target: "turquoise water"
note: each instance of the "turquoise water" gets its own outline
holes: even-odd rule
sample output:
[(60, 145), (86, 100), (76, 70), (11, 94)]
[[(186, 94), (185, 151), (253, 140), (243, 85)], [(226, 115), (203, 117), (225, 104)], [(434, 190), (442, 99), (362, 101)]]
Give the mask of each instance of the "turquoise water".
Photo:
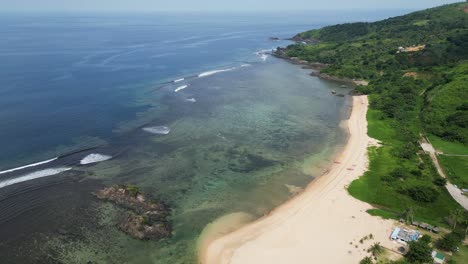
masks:
[[(271, 41), (270, 36), (289, 37), (300, 31), (328, 23), (385, 17), (389, 14), (375, 14), (369, 18), (365, 12), (342, 15), (339, 21), (323, 14), (290, 16), (286, 14), (233, 16), (229, 21), (219, 16), (124, 16), (2, 17), (0, 30), (6, 41), (0, 42), (0, 57), (5, 63), (0, 66), (0, 124), (0, 254), (4, 263), (196, 263), (197, 242), (206, 225), (223, 216), (240, 212), (250, 220), (263, 216), (292, 196), (295, 190), (305, 186), (324, 171), (332, 156), (340, 147), (347, 135), (340, 129), (340, 122), (347, 117), (350, 102), (349, 89), (340, 87), (339, 83), (322, 80), (309, 75), (310, 71), (257, 51), (287, 45), (289, 41)], [(123, 212), (117, 207), (97, 200), (91, 193), (101, 188), (115, 183), (136, 184), (147, 195), (167, 203), (172, 211), (173, 236), (161, 241), (141, 241), (132, 239), (117, 229), (116, 224)], [(105, 155), (101, 162), (82, 164), (84, 160), (97, 157), (89, 154)], [(14, 168), (42, 160), (47, 162), (28, 167)], [(332, 96), (332, 89), (346, 97)]]
[[(109, 262), (116, 258), (126, 263), (189, 263), (195, 260), (197, 238), (207, 224), (224, 215), (237, 212), (246, 213), (254, 219), (263, 215), (292, 196), (287, 185), (303, 187), (315, 177), (322, 173), (331, 156), (344, 141), (345, 135), (339, 128), (340, 121), (346, 117), (350, 99), (332, 95), (331, 90), (346, 93), (350, 90), (340, 88), (338, 83), (324, 81), (308, 75), (309, 70), (270, 57), (267, 62), (240, 68), (191, 81), (187, 88), (177, 93), (172, 90), (181, 84), (165, 86), (156, 93), (149, 93), (147, 100), (159, 100), (159, 113), (149, 112), (155, 119), (145, 126), (168, 126), (171, 131), (166, 135), (154, 135), (141, 130), (125, 136), (127, 149), (117, 158), (82, 170), (91, 178), (100, 179), (104, 184), (121, 183), (130, 183), (141, 187), (145, 192), (168, 203), (173, 210), (171, 220), (174, 226), (173, 237), (161, 242), (142, 242), (129, 238), (115, 228), (117, 209), (107, 204), (94, 203), (98, 216), (96, 222), (105, 221), (101, 230), (85, 229), (85, 241), (54, 240), (49, 246), (53, 248), (60, 246), (67, 254), (58, 254), (65, 263), (73, 263), (79, 255), (85, 260)], [(188, 98), (195, 98), (196, 102), (185, 101)]]

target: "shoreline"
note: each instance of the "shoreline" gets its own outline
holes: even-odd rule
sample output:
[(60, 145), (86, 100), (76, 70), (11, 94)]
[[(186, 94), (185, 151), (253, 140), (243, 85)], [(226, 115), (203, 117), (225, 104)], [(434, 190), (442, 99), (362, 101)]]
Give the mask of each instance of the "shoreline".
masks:
[[(276, 208), (266, 216), (221, 236), (201, 245), (199, 259), (202, 264), (238, 263), (309, 263), (313, 259), (320, 263), (356, 263), (370, 253), (365, 252), (372, 243), (379, 242), (385, 247), (393, 249), (396, 245), (387, 238), (393, 227), (393, 221), (374, 217), (365, 212), (373, 207), (352, 197), (347, 191), (346, 187), (354, 180), (360, 177), (367, 169), (368, 165), (367, 150), (368, 146), (376, 146), (379, 142), (367, 136), (367, 122), (366, 117), (368, 106), (367, 96), (353, 96), (353, 105), (350, 117), (345, 123), (349, 133), (348, 141), (341, 152), (336, 155), (335, 160), (327, 172), (310, 183), (303, 192)], [(372, 232), (374, 239), (360, 243), (358, 241)]]

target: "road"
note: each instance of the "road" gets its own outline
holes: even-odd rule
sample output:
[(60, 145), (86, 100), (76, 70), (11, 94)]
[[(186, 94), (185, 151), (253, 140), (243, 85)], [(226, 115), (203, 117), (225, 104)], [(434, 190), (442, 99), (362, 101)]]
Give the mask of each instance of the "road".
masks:
[(458, 188), (448, 181), (448, 178), (440, 165), (440, 164), (437, 157), (437, 152), (430, 142), (425, 138), (423, 137), (420, 142), (420, 144), (423, 150), (430, 155), (431, 158), (440, 176), (447, 179), (446, 189), (447, 189), (450, 194), (454, 199), (456, 201), (463, 207), (467, 210), (468, 210), (468, 197), (462, 194), (462, 191)]

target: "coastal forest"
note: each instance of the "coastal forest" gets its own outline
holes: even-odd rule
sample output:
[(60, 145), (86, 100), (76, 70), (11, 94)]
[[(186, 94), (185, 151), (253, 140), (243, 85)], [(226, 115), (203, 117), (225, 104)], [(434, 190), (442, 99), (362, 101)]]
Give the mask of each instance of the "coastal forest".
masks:
[[(369, 149), (370, 166), (365, 175), (351, 184), (348, 190), (352, 196), (376, 206), (368, 213), (386, 218), (409, 219), (447, 228), (453, 231), (431, 244), (442, 250), (457, 251), (468, 230), (468, 213), (450, 195), (445, 187), (447, 180), (462, 189), (468, 189), (468, 3), (456, 3), (371, 23), (352, 23), (330, 26), (301, 33), (294, 37), (296, 43), (280, 51), (285, 56), (312, 64), (320, 63), (324, 65), (320, 70), (320, 74), (348, 80), (365, 80), (369, 85), (358, 85), (354, 93), (369, 95), (370, 106), (368, 117), (368, 135), (381, 141), (382, 146)], [(420, 148), (420, 141), (429, 141), (438, 152), (437, 157), (448, 179), (441, 177), (429, 155)], [(402, 263), (426, 263), (420, 259), (407, 258)], [(455, 253), (451, 263), (462, 263), (468, 259), (457, 260)], [(467, 250), (465, 245), (462, 250), (467, 257)]]

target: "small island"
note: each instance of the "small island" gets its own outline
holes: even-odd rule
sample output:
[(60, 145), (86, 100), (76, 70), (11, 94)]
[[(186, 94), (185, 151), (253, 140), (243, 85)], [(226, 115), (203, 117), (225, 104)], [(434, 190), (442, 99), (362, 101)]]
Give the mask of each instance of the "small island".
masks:
[(169, 215), (169, 209), (163, 203), (153, 200), (149, 200), (142, 194), (137, 186), (131, 185), (115, 185), (98, 191), (94, 194), (98, 199), (110, 202), (122, 208), (126, 209), (127, 214), (121, 218), (118, 224), (119, 229), (136, 239), (146, 240), (157, 240), (168, 237), (170, 236), (172, 228), (167, 219)]

